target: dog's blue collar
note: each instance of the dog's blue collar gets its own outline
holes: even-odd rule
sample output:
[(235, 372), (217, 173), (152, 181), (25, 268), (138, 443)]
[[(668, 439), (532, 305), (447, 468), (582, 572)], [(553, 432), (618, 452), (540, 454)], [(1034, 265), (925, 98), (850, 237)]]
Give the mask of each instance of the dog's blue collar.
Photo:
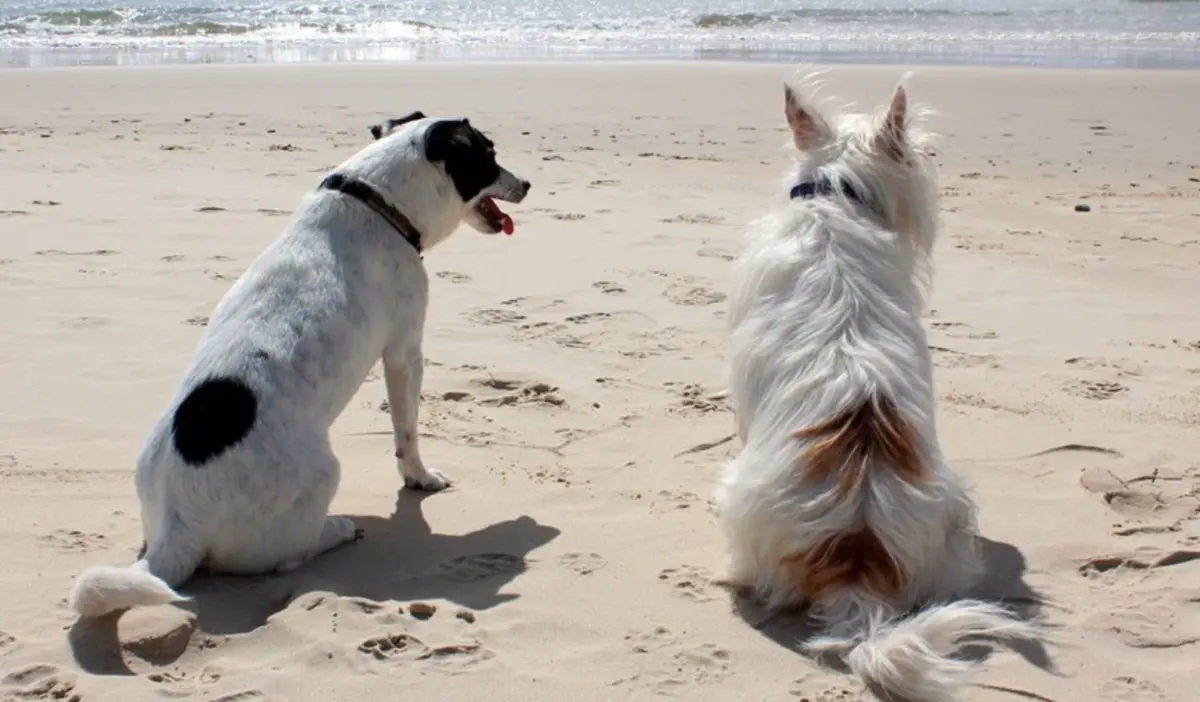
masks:
[(839, 193), (851, 200), (863, 205), (869, 204), (865, 198), (849, 183), (845, 181), (839, 181), (835, 183), (827, 177), (822, 176), (812, 180), (800, 182), (790, 190), (790, 199), (812, 199), (818, 196), (831, 196)]

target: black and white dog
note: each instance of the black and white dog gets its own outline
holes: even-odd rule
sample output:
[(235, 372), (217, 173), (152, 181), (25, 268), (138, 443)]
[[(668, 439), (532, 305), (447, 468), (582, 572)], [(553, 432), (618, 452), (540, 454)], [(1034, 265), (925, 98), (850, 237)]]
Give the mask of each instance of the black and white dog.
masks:
[(497, 164), (493, 143), (465, 119), (435, 119), (416, 112), (371, 128), (376, 140), (336, 168), (300, 205), (285, 232), (256, 260), (219, 303), (173, 400), (152, 430), (139, 458), (136, 475), (146, 545), (138, 561), (128, 568), (96, 567), (81, 575), (71, 596), (72, 607), (86, 617), (131, 607), (185, 600), (174, 591), (203, 564), (219, 573), (254, 574), (289, 570), (332, 548), (362, 536), (350, 519), (326, 514), (341, 476), (327, 433), (375, 363), (382, 358), (399, 471), (407, 487), (436, 491), (449, 485), (446, 476), (425, 466), (418, 451), (417, 411), (423, 375), (422, 335), (427, 305), (428, 282), (421, 251), (444, 240), (464, 221), (482, 233), (512, 232), (512, 221), (494, 201), (522, 202), (531, 185)]

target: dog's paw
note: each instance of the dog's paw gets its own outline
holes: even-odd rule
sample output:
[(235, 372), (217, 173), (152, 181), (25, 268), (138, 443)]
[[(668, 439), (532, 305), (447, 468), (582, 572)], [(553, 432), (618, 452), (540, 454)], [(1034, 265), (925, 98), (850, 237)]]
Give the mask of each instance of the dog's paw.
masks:
[(365, 529), (361, 528), (356, 528), (353, 537), (352, 541), (357, 541), (362, 540), (365, 536)]
[(404, 483), (406, 488), (431, 492), (437, 492), (445, 489), (451, 485), (451, 481), (440, 471), (426, 469), (419, 475), (404, 475)]
[(360, 539), (363, 532), (349, 517), (328, 515), (325, 520), (316, 550), (317, 554)]

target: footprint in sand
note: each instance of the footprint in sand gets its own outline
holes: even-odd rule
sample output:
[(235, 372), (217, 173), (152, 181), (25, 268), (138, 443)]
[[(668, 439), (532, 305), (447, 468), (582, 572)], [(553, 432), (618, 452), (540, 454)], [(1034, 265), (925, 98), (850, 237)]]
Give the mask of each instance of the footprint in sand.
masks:
[(564, 332), (568, 329), (565, 325), (549, 322), (542, 321), (518, 325), (510, 336), (514, 340), (520, 342), (530, 341), (543, 338)]
[(798, 702), (859, 702), (867, 699), (859, 693), (854, 691), (847, 687), (833, 684), (829, 674), (822, 673), (809, 675), (791, 681), (788, 693), (789, 697), (798, 698)]
[(1098, 690), (1100, 699), (1104, 702), (1165, 702), (1170, 699), (1160, 687), (1149, 681), (1129, 676), (1121, 676), (1110, 679), (1101, 684)]
[(462, 582), (480, 581), (496, 576), (523, 572), (527, 567), (527, 562), (524, 558), (512, 554), (500, 553), (483, 553), (453, 558), (438, 564), (439, 571), (447, 578)]
[(573, 324), (587, 324), (596, 321), (610, 318), (612, 315), (607, 312), (595, 312), (569, 316), (563, 319), (565, 322)]
[(1107, 555), (1094, 557), (1085, 560), (1076, 567), (1080, 577), (1105, 584), (1114, 584), (1124, 579), (1133, 578), (1141, 581), (1163, 569), (1175, 567), (1200, 560), (1200, 551), (1185, 549), (1179, 549), (1162, 552)]
[(1111, 471), (1098, 466), (1090, 467), (1081, 474), (1080, 484), (1086, 491), (1101, 495), (1108, 507), (1127, 520), (1123, 523), (1115, 525), (1113, 533), (1120, 536), (1181, 531), (1186, 523), (1200, 518), (1200, 466), (1163, 465), (1156, 467), (1148, 473), (1123, 480)]
[(40, 256), (106, 256), (119, 254), (120, 252), (116, 250), (103, 249), (99, 249), (84, 251), (67, 251), (56, 249), (48, 249), (46, 250), (35, 251), (35, 255)]
[(476, 403), (482, 406), (488, 406), (499, 407), (525, 405), (540, 405), (556, 407), (565, 407), (567, 401), (557, 394), (558, 388), (545, 383), (538, 382), (528, 384), (518, 388), (514, 391), (500, 396), (482, 399)]
[(17, 646), (17, 641), (15, 637), (0, 629), (0, 657), (4, 656), (13, 651)]
[(725, 261), (732, 261), (737, 257), (733, 254), (716, 248), (706, 247), (697, 250), (695, 255), (705, 258), (714, 258)]
[(655, 493), (654, 498), (651, 502), (651, 507), (652, 511), (660, 511), (663, 507), (673, 510), (688, 509), (703, 500), (695, 493), (688, 491), (664, 490), (660, 490)]
[(608, 281), (597, 281), (591, 285), (604, 294), (621, 294), (626, 292), (626, 289), (616, 283)]
[(989, 330), (975, 330), (968, 324), (949, 321), (937, 321), (930, 323), (930, 328), (944, 332), (948, 336), (956, 338), (971, 339), (994, 339), (998, 336), (996, 332)]
[(712, 578), (707, 569), (686, 565), (675, 568), (666, 568), (659, 572), (658, 579), (673, 588), (675, 594), (685, 599), (695, 602), (708, 602), (716, 599), (712, 592)]
[(997, 402), (983, 395), (970, 393), (951, 392), (941, 398), (949, 405), (1009, 413), (1021, 416), (1027, 416), (1036, 410), (1032, 407), (1012, 407)]
[[(692, 646), (671, 646), (650, 654), (654, 661), (644, 667), (642, 672), (629, 681), (653, 689), (658, 695), (677, 696), (681, 687), (713, 684), (727, 678), (731, 673), (732, 655), (728, 650), (715, 644), (706, 643)], [(668, 655), (667, 650), (682, 648)]]
[(1112, 360), (1103, 358), (1071, 357), (1064, 360), (1064, 364), (1077, 368), (1114, 372), (1119, 377), (1139, 377), (1143, 374), (1141, 368), (1134, 362), (1127, 360)]
[(1128, 391), (1127, 387), (1117, 382), (1107, 381), (1072, 380), (1063, 385), (1063, 389), (1067, 394), (1086, 399), (1099, 401), (1110, 399)]
[(673, 382), (669, 381), (663, 384), (668, 391), (678, 396), (679, 400), (671, 407), (670, 411), (683, 414), (690, 413), (704, 414), (721, 411), (731, 411), (725, 398), (708, 391), (698, 384), (692, 383)]
[(402, 657), (414, 659), (427, 648), (421, 640), (405, 633), (395, 633), (369, 638), (360, 643), (356, 650), (379, 661), (387, 661)]
[(674, 217), (660, 219), (660, 222), (667, 223), (700, 224), (719, 224), (725, 221), (723, 217), (714, 215), (700, 214), (688, 214), (684, 213), (673, 216)]
[(441, 271), (435, 274), (439, 278), (446, 280), (451, 283), (458, 284), (462, 284), (470, 282), (473, 280), (470, 275), (449, 271)]
[(420, 664), (433, 665), (440, 668), (458, 669), (469, 667), (492, 658), (494, 654), (489, 650), (474, 642), (449, 644), (433, 646), (428, 645), (418, 638), (406, 633), (394, 633), (369, 638), (360, 643), (356, 650), (363, 654), (381, 662), (403, 662), (407, 664)]
[(484, 379), (471, 380), (472, 385), (489, 390), (499, 390), (502, 394), (477, 400), (479, 405), (496, 407), (526, 405), (540, 405), (558, 407), (566, 406), (566, 401), (558, 393), (559, 388), (544, 382), (511, 380), (491, 376)]
[(1117, 639), (1123, 645), (1132, 649), (1151, 649), (1167, 654), (1170, 649), (1180, 649), (1200, 643), (1200, 617), (1189, 597), (1171, 588), (1152, 591), (1132, 591), (1124, 593), (1114, 602), (1088, 617), (1085, 626)]
[(479, 309), (466, 314), (467, 319), (476, 324), (487, 326), (492, 326), (510, 324), (526, 319), (525, 315), (508, 310), (496, 309)]
[(667, 627), (659, 625), (644, 631), (632, 631), (624, 637), (630, 653), (641, 658), (637, 665), (641, 672), (633, 676), (609, 682), (612, 687), (647, 687), (664, 696), (679, 696), (683, 687), (701, 684), (710, 684), (730, 676), (733, 655), (729, 650), (716, 644), (708, 643), (689, 645), (681, 643), (680, 639)]
[(41, 537), (41, 541), (52, 548), (67, 551), (84, 553), (102, 549), (108, 545), (104, 542), (106, 538), (103, 534), (83, 532), (76, 530), (59, 529), (47, 535)]
[(45, 664), (33, 664), (15, 670), (4, 675), (0, 682), (7, 691), (4, 700), (54, 700), (66, 702), (79, 702), (83, 699), (80, 694), (74, 692), (76, 685), (76, 679), (74, 675), (63, 671), (56, 666)]
[(560, 565), (570, 569), (580, 575), (588, 575), (604, 568), (607, 564), (607, 560), (597, 553), (568, 553), (559, 557), (558, 561)]
[(932, 353), (934, 365), (943, 368), (969, 368), (987, 366), (994, 369), (1000, 367), (994, 356), (983, 354), (977, 354), (962, 352), (942, 346), (929, 345), (928, 347)]
[(668, 300), (677, 305), (686, 306), (702, 306), (720, 303), (726, 299), (726, 294), (712, 289), (704, 285), (697, 285), (689, 282), (679, 281), (668, 287), (663, 293)]

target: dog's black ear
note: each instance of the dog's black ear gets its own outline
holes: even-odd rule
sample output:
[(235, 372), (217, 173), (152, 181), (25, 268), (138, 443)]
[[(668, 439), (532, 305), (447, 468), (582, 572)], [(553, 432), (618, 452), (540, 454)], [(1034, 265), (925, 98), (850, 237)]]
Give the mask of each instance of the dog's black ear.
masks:
[(427, 116), (422, 112), (418, 110), (398, 118), (389, 118), (384, 125), (371, 125), (370, 130), (375, 140), (382, 138), (385, 134), (389, 134), (399, 126), (417, 120), (423, 119)]
[(393, 118), (388, 120), (389, 131), (394, 129), (398, 126), (425, 118), (427, 116), (422, 112), (418, 110), (398, 118)]
[(426, 158), (432, 162), (444, 162), (454, 153), (469, 149), (471, 145), (469, 124), (464, 120), (443, 120), (435, 123), (427, 130), (425, 138), (425, 150)]

